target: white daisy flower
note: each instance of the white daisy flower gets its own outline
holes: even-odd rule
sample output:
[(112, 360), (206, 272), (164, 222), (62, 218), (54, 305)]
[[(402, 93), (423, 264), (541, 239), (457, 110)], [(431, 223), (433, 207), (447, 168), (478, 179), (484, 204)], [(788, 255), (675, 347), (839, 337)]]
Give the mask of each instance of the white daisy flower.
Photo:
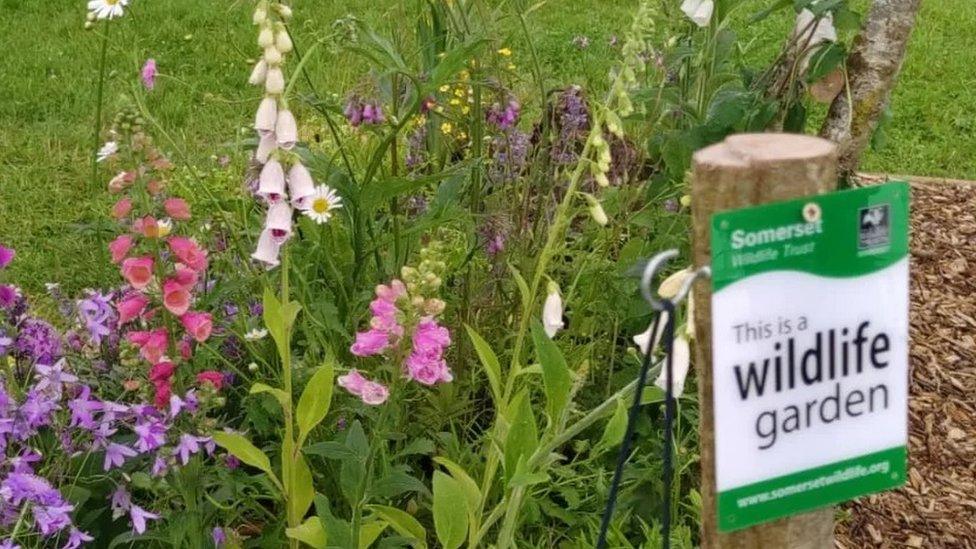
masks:
[(304, 204), (303, 213), (314, 221), (319, 224), (326, 223), (331, 219), (333, 210), (338, 209), (342, 207), (342, 199), (338, 195), (335, 190), (326, 185), (319, 185), (313, 194), (305, 199)]
[(121, 17), (124, 13), (124, 7), (128, 4), (129, 0), (90, 0), (87, 5), (89, 11), (94, 14), (97, 19), (112, 19), (117, 17)]
[(113, 141), (108, 141), (101, 147), (97, 154), (97, 161), (101, 162), (107, 159), (113, 155), (117, 153), (119, 148), (117, 142)]
[(268, 335), (268, 330), (261, 328), (254, 328), (249, 331), (244, 335), (244, 339), (248, 341), (256, 341), (262, 339)]

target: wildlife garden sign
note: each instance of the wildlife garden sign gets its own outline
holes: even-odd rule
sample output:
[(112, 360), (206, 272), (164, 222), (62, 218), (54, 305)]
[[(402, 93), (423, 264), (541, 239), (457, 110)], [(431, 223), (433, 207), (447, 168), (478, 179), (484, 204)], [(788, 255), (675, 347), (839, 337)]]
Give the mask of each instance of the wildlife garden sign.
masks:
[(907, 436), (908, 284), (908, 184), (890, 184), (813, 196), (716, 213), (711, 218), (711, 336), (717, 521), (718, 531), (730, 531), (837, 503), (857, 496), (898, 486), (904, 482)]

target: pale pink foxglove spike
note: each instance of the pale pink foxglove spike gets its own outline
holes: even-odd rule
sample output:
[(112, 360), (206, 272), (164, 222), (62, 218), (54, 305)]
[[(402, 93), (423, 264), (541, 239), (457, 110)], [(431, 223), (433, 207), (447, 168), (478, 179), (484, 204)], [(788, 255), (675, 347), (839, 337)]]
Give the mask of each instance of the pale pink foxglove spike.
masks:
[(256, 63), (248, 80), (251, 85), (260, 85), (265, 83), (268, 71), (268, 64), (262, 59)]
[(267, 200), (269, 204), (273, 205), (282, 202), (285, 197), (285, 179), (283, 169), (280, 163), (275, 159), (270, 159), (264, 166), (261, 171), (259, 178), (258, 194)]
[(258, 146), (255, 152), (255, 160), (263, 165), (268, 162), (270, 155), (277, 147), (277, 140), (275, 135), (273, 132), (269, 132), (260, 136)]
[(274, 238), (270, 230), (264, 230), (259, 237), (256, 251), (250, 256), (254, 259), (264, 264), (268, 269), (278, 266), (280, 262), (279, 258), (280, 244)]
[(274, 204), (269, 207), (266, 219), (265, 230), (270, 231), (272, 236), (278, 244), (282, 244), (292, 235), (292, 209), (286, 202), (282, 201)]
[(265, 89), (268, 94), (275, 95), (279, 95), (284, 92), (285, 83), (282, 70), (278, 67), (272, 67), (267, 70), (267, 74), (265, 80)]
[(261, 102), (255, 116), (254, 128), (263, 136), (267, 133), (274, 132), (278, 113), (277, 99), (273, 97), (265, 97)]
[(315, 189), (314, 182), (308, 169), (298, 161), (290, 169), (288, 173), (288, 191), (292, 205), (297, 208), (302, 208), (307, 198), (315, 194)]
[(278, 145), (284, 149), (289, 150), (293, 148), (297, 141), (297, 124), (293, 114), (289, 110), (285, 109), (278, 112), (277, 120), (275, 130)]
[[(673, 339), (672, 360), (672, 384), (673, 394), (675, 398), (680, 397), (683, 393), (685, 382), (690, 366), (690, 346), (688, 340), (680, 336)], [(666, 363), (663, 362), (661, 372), (654, 384), (663, 390), (667, 391), (667, 380)]]

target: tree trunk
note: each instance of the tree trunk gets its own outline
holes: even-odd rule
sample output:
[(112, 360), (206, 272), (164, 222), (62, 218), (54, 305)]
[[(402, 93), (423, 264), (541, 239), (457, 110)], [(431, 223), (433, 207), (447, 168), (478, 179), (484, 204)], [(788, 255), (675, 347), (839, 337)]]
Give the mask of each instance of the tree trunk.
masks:
[(867, 146), (886, 108), (898, 74), (902, 65), (921, 0), (874, 0), (869, 13), (847, 60), (850, 96), (843, 91), (835, 98), (820, 132), (821, 136), (838, 144), (840, 153), (839, 170), (845, 175), (852, 173), (858, 167), (862, 153)]

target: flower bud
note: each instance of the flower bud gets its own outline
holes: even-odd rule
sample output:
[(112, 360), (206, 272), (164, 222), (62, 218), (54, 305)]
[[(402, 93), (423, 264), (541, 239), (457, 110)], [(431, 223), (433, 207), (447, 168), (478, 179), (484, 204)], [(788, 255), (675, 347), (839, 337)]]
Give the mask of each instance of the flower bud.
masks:
[(287, 21), (291, 19), (292, 15), (292, 9), (288, 6), (284, 4), (279, 3), (275, 4), (275, 9), (281, 17), (283, 19)]
[(261, 2), (263, 3), (259, 3), (252, 16), (252, 21), (254, 25), (260, 25), (266, 22), (268, 16), (266, 3)]
[(263, 58), (268, 65), (275, 66), (280, 64), (282, 60), (282, 54), (274, 45), (265, 48)]
[(293, 50), (293, 45), (291, 39), (283, 25), (279, 25), (274, 38), (274, 43), (278, 50), (279, 50), (283, 53), (287, 53)]
[(267, 63), (262, 59), (257, 62), (253, 69), (248, 81), (252, 85), (259, 85), (265, 82), (268, 70)]
[(289, 109), (279, 110), (276, 122), (275, 132), (278, 145), (284, 149), (288, 150), (293, 148), (297, 141), (297, 124), (293, 115)]
[(250, 362), (247, 367), (250, 372), (255, 372), (259, 369), (258, 365), (254, 362)]
[(257, 43), (259, 47), (263, 48), (267, 48), (273, 45), (275, 41), (275, 37), (271, 27), (268, 25), (264, 25), (261, 30), (258, 37)]
[(267, 70), (267, 75), (265, 81), (265, 88), (267, 93), (273, 95), (280, 95), (284, 90), (285, 85), (283, 73), (279, 67), (273, 67)]
[(597, 224), (604, 226), (608, 223), (608, 218), (600, 202), (592, 195), (588, 193), (583, 193), (585, 198), (588, 202), (589, 212)]
[(265, 97), (260, 104), (255, 117), (254, 129), (263, 135), (267, 133), (274, 132), (278, 116), (277, 101), (274, 97)]

